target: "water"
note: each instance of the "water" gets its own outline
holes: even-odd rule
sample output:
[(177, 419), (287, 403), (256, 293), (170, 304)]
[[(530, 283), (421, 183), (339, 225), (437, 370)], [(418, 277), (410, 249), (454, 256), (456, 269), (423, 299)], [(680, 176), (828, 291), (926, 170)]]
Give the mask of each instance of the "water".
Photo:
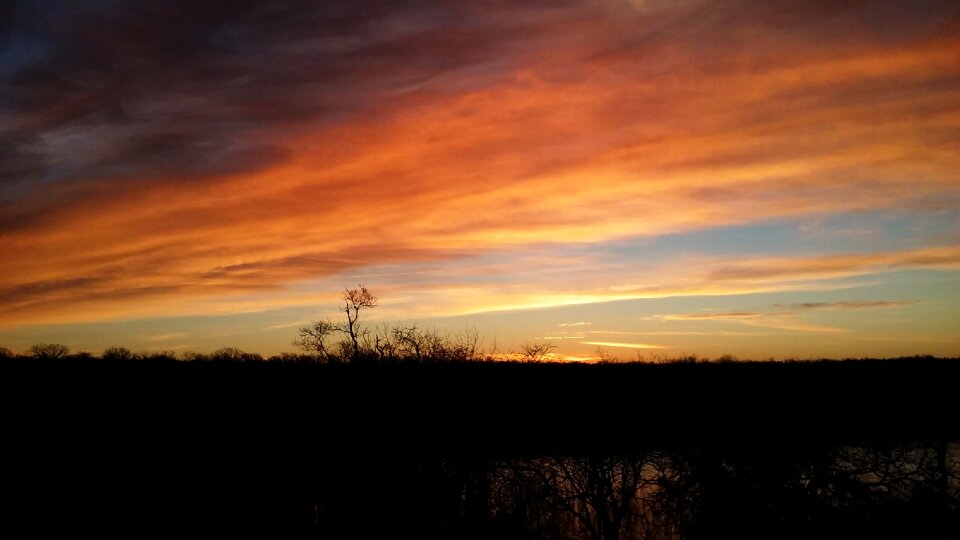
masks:
[(784, 447), (652, 449), (608, 455), (546, 455), (492, 459), (478, 458), (412, 462), (357, 463), (337, 471), (329, 471), (314, 487), (311, 509), (313, 533), (323, 538), (529, 538), (586, 539), (813, 538), (956, 538), (960, 521), (960, 445), (943, 441), (795, 448)]

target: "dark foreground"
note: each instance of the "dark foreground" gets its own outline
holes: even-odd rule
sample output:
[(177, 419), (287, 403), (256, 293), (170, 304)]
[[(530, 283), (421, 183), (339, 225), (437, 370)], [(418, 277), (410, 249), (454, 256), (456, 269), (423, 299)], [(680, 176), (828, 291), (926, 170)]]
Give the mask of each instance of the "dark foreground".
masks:
[(340, 366), (270, 363), (113, 362), (100, 360), (42, 361), (20, 359), (0, 364), (3, 425), (2, 529), (40, 538), (63, 532), (132, 537), (149, 534), (305, 538), (960, 538), (960, 427), (956, 419), (960, 361), (930, 360), (769, 364), (622, 365), (460, 364)]

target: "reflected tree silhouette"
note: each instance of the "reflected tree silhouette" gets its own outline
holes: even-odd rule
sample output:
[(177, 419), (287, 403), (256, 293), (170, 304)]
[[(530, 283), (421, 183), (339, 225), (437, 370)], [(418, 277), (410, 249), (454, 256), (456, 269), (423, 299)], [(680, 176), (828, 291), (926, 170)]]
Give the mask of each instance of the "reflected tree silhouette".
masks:
[[(502, 467), (501, 488), (509, 491), (508, 499), (525, 501), (532, 506), (528, 510), (547, 507), (546, 512), (528, 512), (524, 519), (536, 530), (546, 531), (561, 524), (566, 531), (574, 537), (595, 540), (609, 540), (636, 536), (638, 530), (646, 527), (646, 497), (656, 480), (650, 459), (635, 455), (613, 456), (582, 456), (543, 457), (524, 460)], [(518, 491), (525, 487), (533, 486), (533, 497), (518, 496)]]
[(737, 538), (954, 538), (960, 530), (960, 444), (940, 440), (912, 443), (799, 448), (758, 447), (732, 451), (709, 448), (646, 451), (614, 455), (552, 455), (490, 461), (472, 460), (447, 469), (451, 476), (446, 480), (461, 502), (456, 516), (446, 516), (446, 523), (458, 522), (469, 534), (449, 537), (494, 538), (546, 538), (587, 540)]
[[(71, 356), (59, 361), (41, 361), (25, 355), (3, 361), (4, 398), (11, 412), (28, 405), (42, 416), (9, 414), (7, 493), (24, 502), (12, 513), (31, 525), (47, 520), (74, 531), (80, 517), (89, 531), (113, 524), (148, 528), (159, 522), (180, 533), (197, 523), (219, 537), (257, 525), (271, 538), (603, 539), (824, 538), (960, 538), (960, 437), (946, 412), (959, 364), (911, 360), (907, 363), (787, 365), (581, 365), (438, 361), (473, 357), (475, 333), (443, 338), (442, 355), (424, 338), (421, 363), (391, 340), (380, 343), (382, 362), (356, 366), (330, 366), (297, 357), (267, 361), (231, 348), (181, 363), (170, 353), (133, 356), (121, 348), (104, 351), (104, 360)], [(678, 390), (728, 407), (670, 407)], [(877, 387), (901, 389), (910, 398), (894, 403), (871, 401)], [(819, 401), (805, 400), (814, 381), (832, 385)], [(754, 412), (760, 402), (781, 413), (773, 422)], [(123, 443), (131, 452), (110, 452)], [(353, 342), (342, 339), (349, 356)]]

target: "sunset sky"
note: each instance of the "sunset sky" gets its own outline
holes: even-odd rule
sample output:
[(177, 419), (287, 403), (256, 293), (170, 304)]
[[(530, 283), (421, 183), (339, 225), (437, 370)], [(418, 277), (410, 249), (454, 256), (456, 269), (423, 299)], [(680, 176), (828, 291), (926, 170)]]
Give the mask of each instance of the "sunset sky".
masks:
[(0, 345), (20, 352), (41, 341), (97, 352), (111, 345), (137, 350), (210, 351), (227, 345), (266, 355), (292, 350), (297, 326), (334, 313), (342, 289), (362, 283), (381, 299), (368, 322), (414, 322), (449, 333), (475, 327), (487, 348), (509, 353), (525, 342), (552, 340), (560, 355), (585, 359), (604, 352), (622, 358), (732, 354), (744, 359), (918, 355), (960, 356), (960, 2), (626, 0), (445, 2), (42, 1), (3, 2), (0, 19)]

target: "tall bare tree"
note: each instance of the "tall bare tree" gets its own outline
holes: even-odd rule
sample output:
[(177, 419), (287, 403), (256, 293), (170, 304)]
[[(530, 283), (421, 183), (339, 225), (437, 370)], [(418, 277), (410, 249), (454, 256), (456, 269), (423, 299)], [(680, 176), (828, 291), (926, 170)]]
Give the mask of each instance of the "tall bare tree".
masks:
[(360, 341), (366, 334), (366, 330), (360, 322), (361, 311), (378, 306), (378, 299), (366, 288), (360, 285), (354, 289), (345, 289), (342, 295), (342, 304), (338, 305), (338, 310), (346, 315), (346, 321), (342, 323), (335, 323), (327, 319), (313, 322), (309, 325), (300, 327), (298, 335), (294, 342), (296, 346), (308, 352), (316, 354), (325, 360), (331, 361), (337, 358), (337, 353), (330, 350), (327, 341), (334, 333), (344, 334), (349, 338), (349, 342), (341, 342), (341, 358), (351, 357), (354, 361), (359, 358), (361, 352)]
[(347, 321), (346, 326), (343, 330), (348, 334), (352, 344), (352, 354), (354, 359), (359, 358), (360, 352), (359, 337), (365, 333), (365, 329), (359, 324), (360, 311), (376, 307), (378, 303), (378, 299), (364, 287), (358, 284), (358, 288), (352, 289), (346, 289), (342, 295), (343, 303), (339, 305), (339, 310), (345, 313)]

